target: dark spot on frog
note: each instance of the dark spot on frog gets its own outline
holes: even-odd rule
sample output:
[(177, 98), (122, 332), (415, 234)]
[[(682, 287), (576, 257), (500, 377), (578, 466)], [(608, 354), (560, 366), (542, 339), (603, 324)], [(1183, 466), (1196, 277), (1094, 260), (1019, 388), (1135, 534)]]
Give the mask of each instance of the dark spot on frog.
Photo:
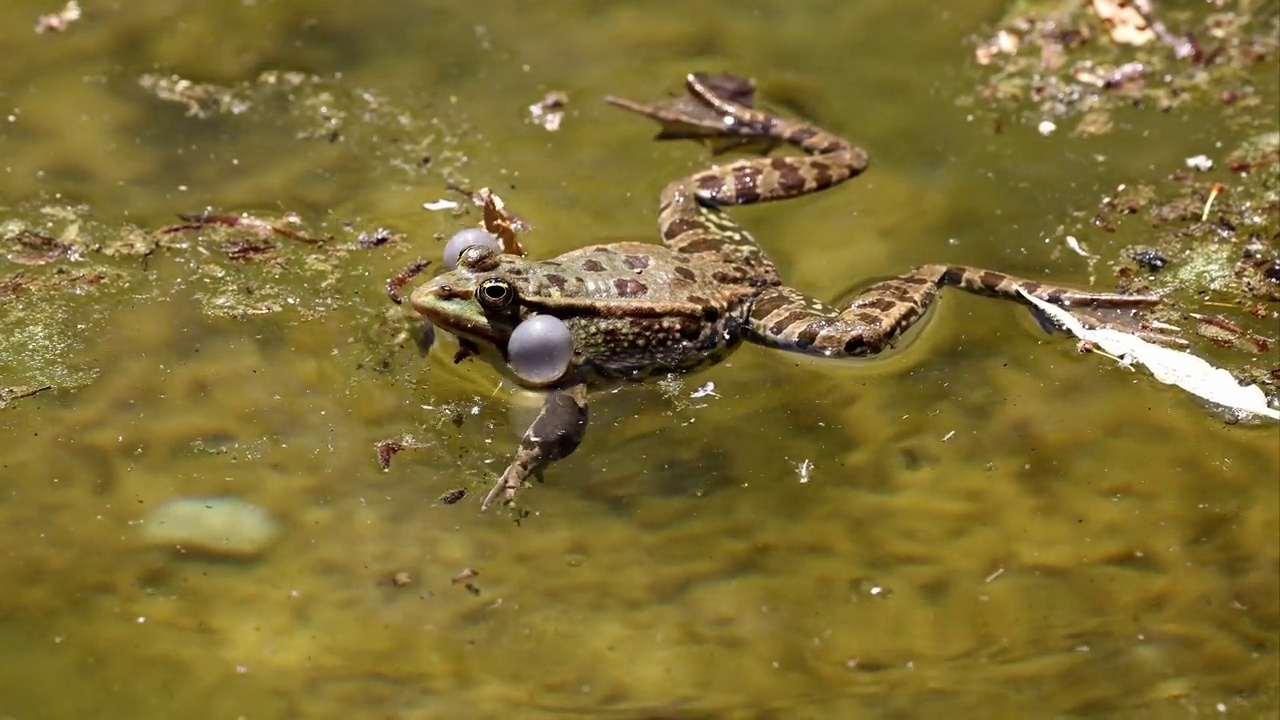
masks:
[(716, 252), (723, 249), (724, 243), (722, 239), (708, 235), (691, 240), (680, 247), (682, 253), (689, 253)]
[(648, 257), (640, 255), (625, 255), (622, 260), (623, 265), (630, 269), (637, 271), (643, 270), (649, 266), (650, 260)]
[(551, 285), (560, 291), (564, 291), (567, 286), (567, 279), (563, 276), (555, 274), (548, 274), (544, 276), (547, 283)]
[(811, 347), (817, 342), (818, 338), (823, 331), (829, 328), (830, 323), (824, 320), (819, 320), (811, 323), (798, 333), (795, 340), (796, 346), (803, 349)]
[[(984, 271), (980, 274), (980, 278), (979, 282), (982, 287), (991, 288), (997, 287), (1003, 278), (999, 275), (990, 271)], [(1023, 287), (1027, 289), (1027, 292), (1033, 292), (1035, 291), (1025, 286)]]
[(766, 318), (789, 302), (788, 296), (782, 293), (774, 293), (754, 303), (752, 311), (753, 316), (760, 318)]
[(678, 277), (685, 281), (692, 282), (696, 281), (697, 277), (693, 271), (685, 267), (678, 266), (673, 269), (673, 273)]
[(845, 343), (843, 350), (845, 354), (856, 357), (870, 354), (871, 348), (866, 339), (856, 334)]
[(665, 240), (671, 240), (701, 227), (703, 225), (690, 218), (684, 217), (678, 217), (668, 222), (661, 232)]
[(589, 272), (601, 272), (606, 269), (604, 265), (595, 259), (588, 259), (583, 261), (581, 266), (582, 270)]
[(742, 282), (750, 277), (748, 273), (742, 268), (738, 266), (730, 266), (730, 270), (717, 270), (712, 274), (712, 278), (718, 283), (735, 284)]
[[(785, 192), (797, 192), (806, 186), (806, 178), (788, 158), (778, 157), (773, 159), (771, 164), (777, 176), (776, 183)], [(815, 181), (820, 187), (825, 187), (830, 184), (829, 167), (819, 164)]]
[(694, 197), (698, 200), (710, 200), (714, 202), (714, 196), (720, 193), (725, 184), (723, 179), (719, 175), (710, 173), (695, 176), (695, 182), (700, 192)]
[(620, 297), (638, 297), (647, 294), (647, 286), (634, 279), (628, 278), (619, 278), (614, 280), (613, 285)]
[(702, 316), (704, 322), (714, 322), (720, 315), (720, 311), (712, 301), (707, 297), (696, 295), (689, 295), (687, 300), (695, 305), (699, 306)]
[(768, 329), (770, 334), (775, 335), (779, 335), (786, 331), (794, 325), (799, 325), (810, 320), (811, 316), (804, 311), (800, 310), (789, 310), (783, 317), (776, 319)]

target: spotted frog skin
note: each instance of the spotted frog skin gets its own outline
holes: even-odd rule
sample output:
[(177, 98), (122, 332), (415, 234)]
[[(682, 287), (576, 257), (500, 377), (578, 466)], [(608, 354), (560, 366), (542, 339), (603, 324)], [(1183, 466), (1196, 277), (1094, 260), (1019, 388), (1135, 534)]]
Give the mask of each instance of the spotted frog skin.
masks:
[(513, 501), (523, 482), (578, 448), (587, 427), (587, 390), (603, 379), (635, 379), (690, 371), (719, 362), (745, 341), (793, 352), (836, 358), (875, 356), (924, 314), (942, 286), (952, 286), (975, 293), (1022, 301), (1018, 289), (1042, 300), (1064, 306), (1136, 308), (1157, 304), (1158, 298), (1071, 290), (968, 266), (925, 265), (867, 288), (843, 306), (828, 305), (782, 283), (778, 270), (755, 240), (724, 212), (724, 207), (790, 198), (830, 188), (866, 170), (868, 156), (846, 140), (813, 125), (788, 120), (752, 107), (753, 84), (736, 76), (692, 74), (686, 78), (687, 97), (647, 105), (610, 97), (609, 103), (656, 120), (664, 127), (657, 139), (690, 138), (712, 142), (714, 151), (730, 146), (791, 144), (804, 155), (748, 158), (713, 167), (669, 183), (660, 194), (658, 224), (662, 245), (629, 242), (585, 247), (549, 260), (534, 260), (473, 245), (462, 252), (456, 269), (424, 283), (411, 294), (411, 306), (435, 325), (459, 337), (465, 346), (495, 351), (505, 358), (508, 338), (519, 322), (537, 313), (557, 317), (571, 330), (574, 357), (563, 377), (542, 386), (548, 391), (541, 411), (525, 433), (514, 458), (482, 504), (483, 509), (500, 500)]

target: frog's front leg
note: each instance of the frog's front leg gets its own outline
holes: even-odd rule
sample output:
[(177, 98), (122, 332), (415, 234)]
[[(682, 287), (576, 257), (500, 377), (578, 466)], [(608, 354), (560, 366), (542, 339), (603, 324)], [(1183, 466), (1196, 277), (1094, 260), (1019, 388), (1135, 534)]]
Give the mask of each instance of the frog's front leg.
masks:
[[(979, 268), (948, 265), (927, 265), (895, 278), (878, 283), (860, 293), (842, 310), (812, 298), (787, 286), (775, 286), (764, 291), (754, 302), (749, 320), (748, 339), (756, 343), (787, 350), (831, 357), (862, 357), (876, 354), (890, 347), (893, 341), (923, 316), (943, 286), (952, 286), (972, 293), (1025, 302), (1019, 289), (1041, 300), (1066, 307), (1143, 308), (1159, 304), (1159, 297), (1092, 292), (1045, 284)], [(1087, 326), (1100, 324), (1090, 318), (1080, 318)]]
[(540, 477), (543, 470), (552, 463), (568, 456), (578, 447), (585, 434), (588, 416), (586, 386), (580, 382), (569, 386), (549, 391), (537, 416), (525, 432), (515, 456), (496, 484), (483, 500), (481, 510), (486, 510), (501, 498), (508, 502), (513, 501), (525, 480), (532, 476)]

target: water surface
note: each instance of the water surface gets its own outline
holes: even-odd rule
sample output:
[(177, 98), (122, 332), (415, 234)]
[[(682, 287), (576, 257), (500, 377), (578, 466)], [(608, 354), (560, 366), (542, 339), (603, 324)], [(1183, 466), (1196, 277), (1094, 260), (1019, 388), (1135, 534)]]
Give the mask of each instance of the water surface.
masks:
[[(1096, 268), (1062, 249), (1061, 226), (1122, 182), (1159, 180), (1192, 155), (1242, 139), (1205, 121), (1211, 109), (1126, 113), (1104, 138), (1041, 137), (1030, 124), (1003, 127), (959, 102), (981, 82), (971, 45), (1006, 9), (996, 1), (839, 3), (563, 2), (539, 10), (526, 3), (163, 3), (95, 7), (61, 36), (30, 31), (45, 2), (8, 2), (0, 32), (10, 60), (0, 67), (0, 203), (6, 216), (105, 235), (171, 224), (179, 211), (294, 212), (346, 250), (329, 257), (284, 243), (282, 276), (251, 317), (228, 317), (266, 270), (226, 261), (211, 237), (197, 233), (151, 255), (84, 260), (118, 273), (100, 286), (5, 297), (3, 385), (57, 385), (0, 411), (0, 717), (681, 717), (775, 718), (1275, 715), (1280, 698), (1280, 445), (1275, 427), (1225, 426), (1186, 396), (1043, 334), (1020, 306), (947, 293), (916, 343), (883, 363), (819, 363), (749, 346), (715, 369), (672, 385), (599, 397), (586, 444), (523, 496), (529, 517), (476, 513), (476, 498), (514, 450), (523, 415), (493, 369), (452, 363), (447, 342), (425, 358), (395, 343), (382, 283), (417, 257), (436, 257), (447, 235), (476, 220), (421, 208), (450, 194), (448, 183), (491, 187), (535, 227), (525, 247), (543, 257), (602, 240), (652, 238), (658, 189), (708, 161), (693, 144), (650, 144), (652, 127), (599, 102), (609, 92), (642, 100), (677, 90), (686, 71), (727, 69), (757, 77), (767, 101), (848, 136), (872, 154), (868, 174), (821, 196), (737, 211), (795, 285), (826, 299), (923, 262), (964, 262), (1058, 282), (1107, 286), (1117, 247), (1142, 240), (1139, 224), (1080, 238), (1105, 261)], [(148, 548), (139, 522), (169, 499), (233, 495), (267, 508), (286, 526), (282, 540), (262, 559), (227, 563)], [(253, 108), (200, 119), (138, 85), (147, 73), (241, 88)], [(556, 134), (526, 122), (527, 107), (552, 89), (569, 93), (569, 114)], [(429, 445), (378, 470), (373, 443), (407, 432)], [(352, 252), (356, 230), (384, 226), (406, 234), (403, 242)], [(314, 74), (303, 89), (264, 89), (258, 76), (273, 69)], [(474, 494), (451, 507), (436, 498), (460, 485)], [(478, 571), (469, 588), (450, 580), (466, 567)], [(1260, 70), (1262, 97), (1277, 97)]]

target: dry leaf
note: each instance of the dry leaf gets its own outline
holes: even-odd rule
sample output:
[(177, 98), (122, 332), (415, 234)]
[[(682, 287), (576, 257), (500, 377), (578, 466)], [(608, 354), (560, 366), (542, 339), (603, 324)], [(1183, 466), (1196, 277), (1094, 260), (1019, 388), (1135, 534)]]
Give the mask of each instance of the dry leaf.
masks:
[(516, 236), (516, 232), (528, 232), (531, 228), (522, 218), (506, 211), (503, 201), (488, 188), (482, 188), (473, 194), (472, 201), (483, 209), (483, 221), (484, 229), (501, 239), (504, 253), (523, 256), (524, 251)]

